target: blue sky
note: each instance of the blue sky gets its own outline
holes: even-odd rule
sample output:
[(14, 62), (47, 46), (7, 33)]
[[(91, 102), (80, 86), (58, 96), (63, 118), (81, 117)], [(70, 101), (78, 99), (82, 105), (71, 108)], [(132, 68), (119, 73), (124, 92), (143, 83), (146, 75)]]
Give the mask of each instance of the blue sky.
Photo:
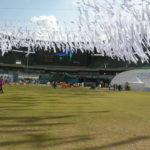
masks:
[(0, 21), (6, 20), (9, 21), (9, 20), (22, 21), (30, 20), (32, 16), (55, 16), (57, 20), (62, 21), (71, 21), (75, 19), (77, 15), (77, 11), (75, 6), (73, 4), (72, 0), (0, 0)]

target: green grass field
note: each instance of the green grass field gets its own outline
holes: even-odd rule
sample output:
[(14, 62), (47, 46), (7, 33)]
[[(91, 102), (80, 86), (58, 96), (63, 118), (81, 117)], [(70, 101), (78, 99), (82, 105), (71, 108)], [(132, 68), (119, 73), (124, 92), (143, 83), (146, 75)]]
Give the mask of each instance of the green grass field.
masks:
[(0, 94), (0, 150), (74, 150), (150, 150), (150, 93), (146, 92), (116, 92), (98, 89), (96, 90), (92, 90), (85, 88), (52, 89), (51, 87), (39, 85), (13, 86), (9, 85), (4, 87), (4, 94)]

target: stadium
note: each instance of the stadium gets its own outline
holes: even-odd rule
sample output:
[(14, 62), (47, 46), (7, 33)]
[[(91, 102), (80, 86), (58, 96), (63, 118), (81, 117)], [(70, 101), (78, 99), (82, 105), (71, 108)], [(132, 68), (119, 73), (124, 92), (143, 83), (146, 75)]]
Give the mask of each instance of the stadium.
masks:
[[(56, 53), (52, 52), (54, 51), (46, 52), (43, 50), (39, 50), (34, 54), (29, 54), (27, 57), (25, 51), (24, 53), (22, 49), (16, 51), (14, 50), (4, 54), (4, 56), (1, 55), (0, 60), (0, 64), (1, 68), (0, 73), (1, 75), (5, 76), (5, 80), (9, 80), (12, 82), (19, 82), (19, 80), (27, 80), (34, 81), (34, 79), (38, 80), (37, 82), (41, 83), (45, 83), (50, 82), (53, 80), (57, 81), (55, 82), (60, 82), (60, 77), (61, 75), (66, 73), (70, 75), (68, 79), (72, 79), (72, 82), (74, 78), (75, 79), (77, 80), (73, 82), (80, 83), (84, 82), (88, 84), (92, 84), (94, 82), (98, 82), (103, 81), (107, 83), (107, 85), (109, 84), (111, 80), (115, 75), (124, 71), (126, 71), (136, 69), (148, 69), (150, 65), (149, 63), (143, 63), (145, 64), (139, 63), (137, 64), (120, 61), (116, 59), (111, 59), (113, 58), (99, 56), (98, 54), (86, 53), (82, 53), (80, 52), (76, 53), (72, 53), (71, 59), (70, 60), (69, 54), (64, 56), (62, 52), (58, 50), (58, 52)], [(68, 78), (64, 79), (62, 77), (61, 82), (66, 82)]]
[(150, 146), (150, 113), (149, 109), (150, 103), (150, 17), (150, 2), (141, 0), (101, 0), (58, 0), (52, 1), (46, 0), (43, 2), (39, 0), (22, 0), (22, 2), (16, 0), (12, 2), (9, 1), (1, 2), (0, 11), (0, 84), (0, 150), (104, 150), (149, 150)]

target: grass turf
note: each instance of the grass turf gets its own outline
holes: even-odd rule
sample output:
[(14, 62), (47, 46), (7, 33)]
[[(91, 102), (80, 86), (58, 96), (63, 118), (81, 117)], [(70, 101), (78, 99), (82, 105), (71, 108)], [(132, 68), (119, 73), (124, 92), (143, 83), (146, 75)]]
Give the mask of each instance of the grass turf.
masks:
[(47, 86), (38, 85), (28, 85), (24, 86), (4, 86), (4, 94), (0, 94), (0, 150), (77, 150), (142, 150), (150, 150), (150, 94), (145, 92), (110, 92), (106, 90), (92, 90), (84, 88), (54, 89)]

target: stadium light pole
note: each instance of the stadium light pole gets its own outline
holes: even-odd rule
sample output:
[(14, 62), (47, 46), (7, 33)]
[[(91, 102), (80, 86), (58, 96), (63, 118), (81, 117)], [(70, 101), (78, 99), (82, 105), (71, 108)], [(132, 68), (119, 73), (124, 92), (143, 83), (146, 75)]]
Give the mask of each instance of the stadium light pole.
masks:
[(104, 67), (105, 69), (104, 76), (106, 74), (106, 70), (107, 70), (108, 63), (104, 63)]
[(26, 54), (27, 60), (26, 64), (27, 63), (26, 65), (27, 69), (28, 69), (29, 65), (29, 53)]
[(105, 71), (107, 69), (108, 65), (108, 63), (105, 63), (104, 65)]
[(28, 70), (29, 60), (29, 53), (27, 56), (27, 68)]
[(30, 47), (28, 47), (27, 60), (27, 70), (29, 66), (29, 57), (30, 51)]

